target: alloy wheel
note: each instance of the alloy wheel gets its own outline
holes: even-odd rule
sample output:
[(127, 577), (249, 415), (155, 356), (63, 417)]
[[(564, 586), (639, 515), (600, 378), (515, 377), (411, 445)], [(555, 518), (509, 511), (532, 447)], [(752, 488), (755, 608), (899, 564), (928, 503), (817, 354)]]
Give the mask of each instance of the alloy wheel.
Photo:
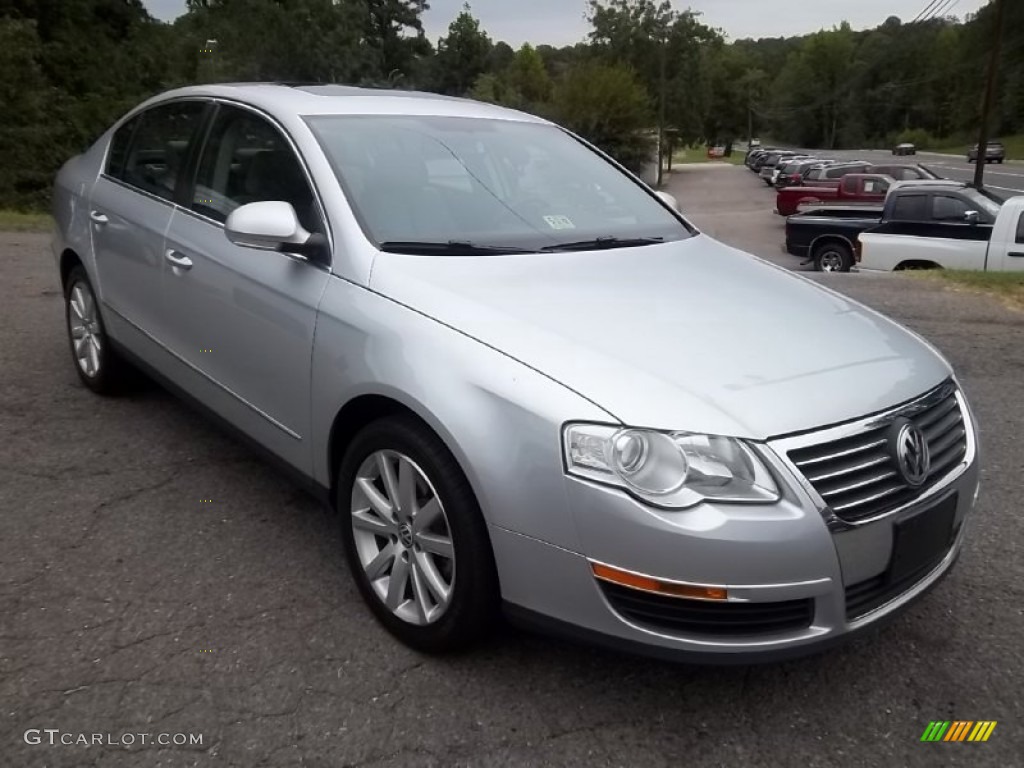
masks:
[(90, 378), (96, 377), (100, 370), (101, 353), (103, 344), (95, 299), (88, 285), (79, 281), (73, 286), (69, 298), (69, 328), (72, 340), (76, 362), (83, 373)]
[(843, 271), (844, 261), (843, 254), (834, 250), (830, 250), (823, 253), (820, 258), (821, 271), (826, 272), (839, 271)]
[(375, 594), (393, 615), (409, 623), (417, 625), (432, 624), (442, 617), (451, 603), (455, 576), (455, 557), (450, 527), (442, 502), (433, 485), (420, 467), (404, 454), (390, 450), (379, 450), (368, 456), (361, 464), (352, 488), (350, 512), (355, 549), (361, 566)]

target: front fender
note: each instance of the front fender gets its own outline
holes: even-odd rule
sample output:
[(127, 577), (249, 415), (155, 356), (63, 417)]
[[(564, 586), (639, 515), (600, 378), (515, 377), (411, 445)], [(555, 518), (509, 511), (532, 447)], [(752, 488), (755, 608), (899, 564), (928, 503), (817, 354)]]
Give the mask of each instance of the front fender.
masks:
[(578, 552), (579, 544), (566, 499), (561, 447), (561, 424), (572, 419), (616, 422), (609, 414), (561, 384), (498, 351), (387, 298), (336, 277), (330, 282), (321, 305), (313, 354), (312, 398), (313, 416), (312, 442), (314, 477), (321, 485), (330, 486), (329, 446), (332, 421), (345, 404), (362, 395), (371, 394), (390, 398), (410, 409), (431, 426), (455, 456), (473, 488), (488, 523)]

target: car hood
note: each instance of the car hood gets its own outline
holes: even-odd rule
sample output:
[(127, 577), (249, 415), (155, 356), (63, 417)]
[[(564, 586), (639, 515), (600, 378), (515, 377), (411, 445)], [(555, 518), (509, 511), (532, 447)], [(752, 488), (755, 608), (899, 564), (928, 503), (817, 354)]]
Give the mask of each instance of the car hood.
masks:
[(643, 247), (592, 252), (473, 257), (428, 257), (382, 253), (375, 261), (371, 289), (491, 346), (570, 388), (628, 425), (762, 439), (836, 423), (875, 412), (915, 397), (950, 376), (949, 366), (929, 345), (874, 311), (800, 277), (701, 235), (683, 241)]

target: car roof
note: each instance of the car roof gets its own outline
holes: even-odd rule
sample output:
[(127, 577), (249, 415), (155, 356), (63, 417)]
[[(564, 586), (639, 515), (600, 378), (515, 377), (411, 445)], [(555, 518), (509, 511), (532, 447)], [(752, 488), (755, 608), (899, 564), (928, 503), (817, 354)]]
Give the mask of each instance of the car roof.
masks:
[(304, 116), (327, 115), (400, 115), (447, 116), (501, 119), (525, 122), (548, 123), (541, 118), (511, 109), (472, 100), (422, 92), (360, 87), (336, 84), (264, 82), (239, 82), (184, 87), (165, 92), (144, 103), (144, 107), (170, 99), (188, 97), (217, 98), (240, 101), (263, 109), (272, 114), (287, 113)]

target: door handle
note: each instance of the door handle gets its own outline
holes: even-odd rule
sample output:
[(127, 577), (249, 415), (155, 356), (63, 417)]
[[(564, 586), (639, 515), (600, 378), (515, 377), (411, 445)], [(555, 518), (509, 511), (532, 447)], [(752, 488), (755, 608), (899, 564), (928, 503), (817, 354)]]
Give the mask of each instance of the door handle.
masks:
[(1016, 252), (1008, 252), (1007, 256), (1012, 257), (1020, 257), (1024, 258), (1024, 252), (1018, 252), (1014, 251)]
[(190, 258), (175, 249), (170, 249), (166, 251), (165, 256), (166, 260), (174, 267), (185, 270), (190, 269), (193, 264)]
[(94, 210), (90, 212), (90, 217), (93, 222), (99, 225), (103, 225), (108, 224), (109, 220), (107, 216), (99, 211)]

